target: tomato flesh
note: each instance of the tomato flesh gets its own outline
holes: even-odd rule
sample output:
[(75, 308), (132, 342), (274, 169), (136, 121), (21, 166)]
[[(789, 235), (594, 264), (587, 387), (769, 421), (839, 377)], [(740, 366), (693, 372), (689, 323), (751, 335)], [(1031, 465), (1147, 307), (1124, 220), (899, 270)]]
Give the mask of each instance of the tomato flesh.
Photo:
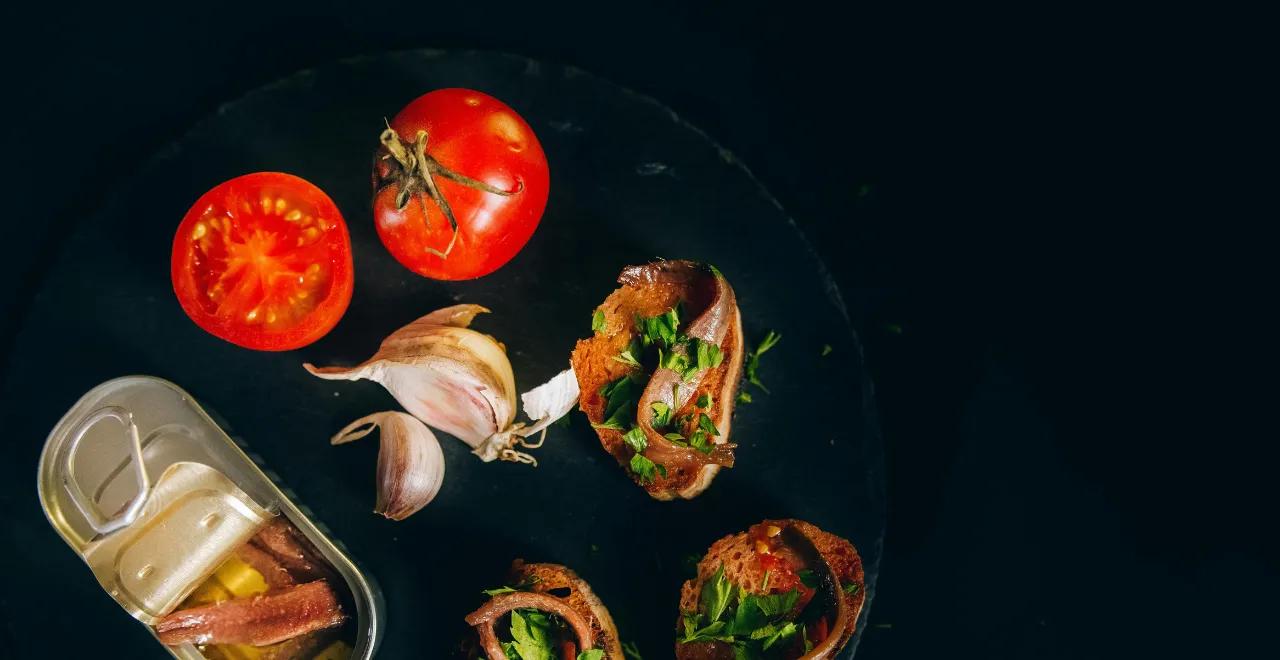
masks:
[(173, 285), (184, 310), (201, 328), (234, 344), (261, 350), (287, 350), (309, 344), (331, 330), (348, 306), (353, 286), (350, 242), (345, 223), (334, 204), (322, 191), (303, 179), (282, 173), (256, 173), (232, 179), (209, 191), (189, 210), (175, 236), (172, 264)]

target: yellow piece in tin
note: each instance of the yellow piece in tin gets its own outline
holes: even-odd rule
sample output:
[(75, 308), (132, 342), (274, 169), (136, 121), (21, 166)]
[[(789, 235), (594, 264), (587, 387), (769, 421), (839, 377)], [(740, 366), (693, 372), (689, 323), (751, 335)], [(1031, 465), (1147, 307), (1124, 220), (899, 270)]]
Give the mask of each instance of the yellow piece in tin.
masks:
[(353, 648), (343, 641), (339, 640), (334, 642), (325, 648), (318, 654), (313, 657), (312, 660), (348, 660), (351, 656)]
[(262, 574), (234, 556), (228, 559), (185, 600), (179, 609), (183, 609), (266, 592), (268, 588)]
[(256, 647), (245, 645), (213, 645), (205, 648), (203, 652), (206, 658), (210, 660), (260, 660), (263, 656), (262, 650)]

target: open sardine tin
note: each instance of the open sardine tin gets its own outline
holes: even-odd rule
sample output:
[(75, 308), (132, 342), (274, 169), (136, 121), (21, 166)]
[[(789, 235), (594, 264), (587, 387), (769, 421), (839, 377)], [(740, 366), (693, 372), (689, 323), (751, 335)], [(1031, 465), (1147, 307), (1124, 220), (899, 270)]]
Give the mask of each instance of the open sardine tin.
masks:
[[(243, 544), (277, 515), (286, 518), (314, 547), (345, 584), (331, 585), (339, 592), (355, 628), (347, 658), (371, 659), (383, 634), (383, 605), (380, 591), (184, 390), (166, 381), (146, 376), (129, 376), (105, 382), (84, 395), (59, 422), (48, 437), (40, 459), (38, 483), (40, 501), (51, 524), (88, 565), (98, 582), (127, 612), (154, 633), (153, 625), (210, 583)], [(198, 646), (188, 643), (164, 648), (183, 660), (210, 657), (258, 657), (251, 648), (237, 654), (215, 649), (207, 655)], [(329, 660), (336, 647), (330, 646), (320, 655)]]

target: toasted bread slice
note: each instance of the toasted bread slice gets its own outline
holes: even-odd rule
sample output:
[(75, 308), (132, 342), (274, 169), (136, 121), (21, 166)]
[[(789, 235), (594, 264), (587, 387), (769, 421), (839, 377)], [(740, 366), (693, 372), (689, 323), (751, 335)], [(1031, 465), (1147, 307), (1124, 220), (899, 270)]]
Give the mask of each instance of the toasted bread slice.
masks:
[[(821, 640), (813, 639), (813, 650), (805, 654), (801, 646), (782, 652), (781, 658), (812, 660), (835, 657), (853, 635), (864, 600), (865, 583), (861, 560), (853, 544), (800, 519), (764, 520), (745, 532), (724, 537), (713, 544), (698, 565), (696, 578), (685, 582), (682, 588), (677, 633), (678, 641), (684, 631), (684, 616), (690, 613), (704, 614), (700, 602), (703, 588), (723, 568), (723, 578), (746, 594), (784, 594), (795, 588), (801, 595), (790, 617), (795, 618), (815, 599), (826, 598), (836, 602), (817, 601), (828, 636)], [(734, 658), (733, 648), (724, 642), (706, 641), (683, 643), (676, 641), (677, 660), (698, 660), (716, 658)], [(807, 588), (801, 575), (802, 570), (812, 571), (810, 579), (820, 581), (817, 587)], [(818, 632), (807, 632), (812, 638), (820, 636)]]
[[(672, 407), (675, 418), (702, 411), (709, 416), (720, 434), (712, 439), (717, 448), (714, 460), (676, 447), (652, 429), (646, 429), (650, 452), (669, 458), (667, 463), (654, 458), (665, 470), (650, 481), (631, 471), (630, 464), (635, 452), (623, 439), (624, 430), (596, 427), (602, 445), (624, 468), (632, 479), (657, 500), (691, 499), (705, 491), (722, 466), (732, 465), (732, 445), (728, 446), (733, 408), (740, 382), (744, 351), (740, 314), (731, 288), (719, 273), (707, 266), (685, 261), (668, 261), (626, 268), (618, 280), (623, 286), (611, 293), (596, 311), (604, 320), (591, 337), (578, 341), (570, 359), (581, 390), (580, 407), (594, 426), (605, 422), (607, 400), (600, 389), (628, 374), (652, 380), (673, 375), (660, 367), (650, 376), (617, 359), (640, 334), (636, 319), (659, 316), (682, 304), (686, 318), (681, 320), (680, 331), (711, 326), (705, 337), (713, 337), (724, 357), (719, 365), (681, 382), (682, 391)], [(636, 419), (652, 414), (642, 399), (636, 405)], [(710, 409), (697, 409), (696, 402), (706, 393), (713, 400)], [(697, 415), (677, 431), (688, 435)]]
[[(566, 622), (581, 644), (584, 638), (590, 638), (590, 646), (604, 651), (604, 660), (623, 660), (624, 658), (616, 627), (608, 610), (586, 581), (565, 566), (547, 563), (526, 563), (519, 559), (513, 562), (507, 583), (518, 591), (498, 595), (467, 617), (467, 623), (475, 627), (479, 634), (481, 650), (486, 653), (489, 660), (501, 660), (506, 657), (497, 644), (493, 626), (496, 620), (513, 609), (528, 607), (557, 615)], [(585, 649), (576, 648), (577, 653)]]

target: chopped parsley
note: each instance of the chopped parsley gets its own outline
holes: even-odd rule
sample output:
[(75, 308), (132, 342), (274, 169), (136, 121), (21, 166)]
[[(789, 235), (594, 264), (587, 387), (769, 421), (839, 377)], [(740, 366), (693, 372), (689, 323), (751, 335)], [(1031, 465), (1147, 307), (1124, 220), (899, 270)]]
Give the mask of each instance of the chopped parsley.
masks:
[(833, 352), (832, 346), (828, 344), (824, 344), (823, 348), (822, 346), (821, 356), (824, 357), (828, 355)]
[(695, 338), (690, 338), (690, 345), (696, 350), (696, 365), (698, 369), (714, 368), (720, 365), (723, 360), (723, 353), (718, 345)]
[(513, 654), (522, 660), (553, 660), (552, 639), (552, 623), (548, 614), (532, 609), (515, 609), (511, 613), (511, 632), (513, 641), (504, 644), (504, 650), (510, 658)]
[(665, 428), (671, 425), (673, 412), (668, 404), (662, 401), (658, 401), (653, 403), (651, 407), (653, 412), (653, 426), (656, 428)]
[(703, 393), (698, 399), (696, 403), (696, 407), (703, 409), (710, 409), (713, 404), (713, 399), (710, 393)]
[[(556, 617), (532, 608), (521, 608), (511, 611), (511, 641), (502, 643), (503, 650), (510, 660), (557, 660), (561, 657), (555, 643), (565, 625)], [(605, 652), (601, 649), (587, 649), (577, 655), (575, 660), (603, 660)]]
[(650, 484), (656, 479), (655, 474), (659, 474), (664, 478), (668, 475), (665, 466), (655, 463), (640, 453), (637, 453), (632, 456), (630, 463), (631, 470), (638, 478), (642, 484)]
[(815, 573), (810, 569), (801, 569), (797, 574), (803, 585), (811, 589), (816, 589), (820, 583)]
[(664, 438), (676, 445), (684, 447), (688, 447), (689, 446), (687, 438), (679, 433), (672, 432), (664, 433)]
[(705, 432), (708, 436), (719, 436), (720, 434), (709, 416), (705, 413), (699, 413), (698, 418), (698, 430)]
[(689, 444), (695, 449), (705, 454), (710, 454), (714, 449), (713, 445), (709, 440), (705, 431), (697, 430), (689, 437)]
[(651, 317), (636, 317), (636, 324), (640, 334), (640, 338), (644, 346), (658, 345), (669, 349), (677, 344), (682, 339), (678, 333), (680, 313), (679, 304), (663, 314)]
[(760, 357), (780, 341), (781, 335), (771, 330), (767, 334), (755, 349), (748, 354), (745, 369), (748, 381), (752, 384), (758, 387), (766, 393), (770, 392), (759, 378), (758, 373), (759, 363)]
[(682, 643), (701, 641), (718, 641), (733, 645), (736, 658), (763, 658), (764, 652), (785, 643), (803, 633), (803, 626), (790, 619), (799, 601), (800, 594), (798, 589), (776, 594), (756, 594), (744, 593), (743, 589), (730, 583), (724, 574), (722, 564), (715, 574), (705, 582), (701, 590), (698, 611), (684, 613), (682, 621), (683, 632)]
[(850, 583), (842, 586), (842, 590), (847, 594), (852, 595), (858, 592), (860, 586), (856, 583)]
[(634, 421), (635, 407), (644, 387), (632, 375), (628, 374), (601, 387), (598, 392), (606, 401), (604, 415), (605, 421), (599, 424), (592, 424), (596, 428), (604, 428), (622, 431), (631, 426)]
[(604, 313), (602, 310), (597, 309), (592, 316), (592, 331), (595, 333), (602, 332), (606, 327), (606, 321)]
[(641, 655), (637, 647), (634, 642), (625, 642), (621, 644), (624, 654), (628, 660), (643, 660)]
[(640, 453), (644, 451), (647, 447), (648, 443), (645, 433), (639, 426), (633, 426), (630, 430), (623, 434), (622, 438), (627, 445), (632, 448), (635, 452)]
[(736, 399), (738, 403), (751, 403), (753, 400), (751, 394), (748, 392), (744, 391), (739, 393)]
[(622, 353), (611, 359), (635, 368), (643, 368), (638, 358), (641, 354), (641, 345), (639, 339), (633, 339)]

